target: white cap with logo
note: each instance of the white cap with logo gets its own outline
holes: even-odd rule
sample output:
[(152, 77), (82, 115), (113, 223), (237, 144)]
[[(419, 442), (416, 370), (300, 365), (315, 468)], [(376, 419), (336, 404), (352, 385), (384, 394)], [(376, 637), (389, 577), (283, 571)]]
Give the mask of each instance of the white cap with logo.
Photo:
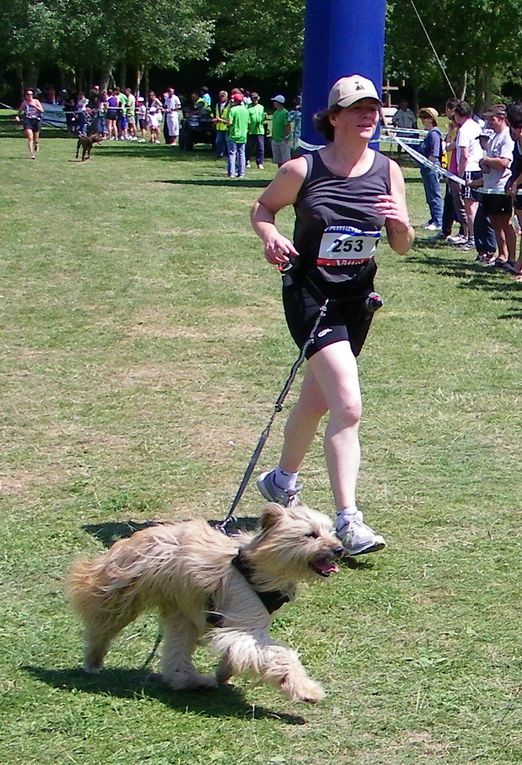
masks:
[(330, 91), (328, 101), (328, 109), (336, 105), (342, 107), (348, 107), (360, 100), (367, 98), (371, 98), (383, 104), (372, 81), (360, 75), (352, 75), (350, 76), (341, 78), (335, 82)]
[(277, 95), (271, 99), (272, 102), (276, 102), (281, 104), (285, 104), (285, 97), (282, 95)]

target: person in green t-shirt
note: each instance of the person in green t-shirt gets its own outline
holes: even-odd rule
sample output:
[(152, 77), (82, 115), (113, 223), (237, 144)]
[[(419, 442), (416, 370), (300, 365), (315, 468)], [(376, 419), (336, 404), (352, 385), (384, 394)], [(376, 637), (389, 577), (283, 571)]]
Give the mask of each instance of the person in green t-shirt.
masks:
[(125, 140), (128, 134), (126, 114), (127, 102), (127, 98), (125, 94), (121, 92), (120, 88), (116, 85), (114, 92), (118, 99), (118, 106), (117, 127), (119, 140)]
[(288, 110), (284, 107), (285, 99), (284, 95), (277, 95), (271, 99), (274, 110), (272, 117), (272, 149), (273, 161), (280, 167), (286, 162), (291, 159), (291, 150), (288, 141), (290, 135), (291, 129)]
[(259, 94), (252, 91), (251, 96), (252, 102), (248, 109), (249, 114), (248, 135), (246, 151), (247, 166), (248, 168), (250, 158), (255, 152), (257, 168), (264, 169), (264, 144), (266, 115), (264, 107), (259, 102)]
[(244, 177), (246, 164), (245, 149), (247, 138), (249, 119), (249, 113), (247, 108), (243, 102), (243, 95), (237, 91), (231, 97), (231, 107), (228, 116), (228, 126), (229, 124), (227, 146), (228, 150), (227, 161), (227, 173), (229, 178)]
[(128, 136), (130, 140), (137, 140), (136, 129), (136, 119), (135, 115), (136, 107), (136, 99), (130, 87), (125, 87), (125, 95), (127, 100), (125, 117), (126, 116), (128, 132)]

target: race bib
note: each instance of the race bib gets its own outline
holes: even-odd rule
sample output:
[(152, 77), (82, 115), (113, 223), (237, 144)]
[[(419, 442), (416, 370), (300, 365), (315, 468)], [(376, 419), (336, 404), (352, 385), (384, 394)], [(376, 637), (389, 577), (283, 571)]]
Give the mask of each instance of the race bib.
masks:
[(380, 232), (376, 231), (369, 232), (360, 230), (349, 226), (330, 226), (325, 229), (322, 237), (316, 262), (317, 266), (337, 266), (356, 265), (364, 263), (371, 259), (375, 253), (380, 236)]

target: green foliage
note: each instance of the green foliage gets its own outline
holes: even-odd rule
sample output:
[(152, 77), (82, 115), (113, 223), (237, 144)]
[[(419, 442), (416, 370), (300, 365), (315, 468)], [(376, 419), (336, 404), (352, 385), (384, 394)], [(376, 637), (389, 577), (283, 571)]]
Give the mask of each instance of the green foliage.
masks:
[[(522, 8), (516, 0), (507, 0), (500, 5), (494, 0), (470, 0), (464, 5), (456, 0), (440, 0), (436, 3), (415, 3), (427, 33), (458, 96), (464, 97), (479, 106), (495, 91), (495, 79), (512, 79), (518, 68), (517, 60), (522, 40)], [(432, 82), (436, 74), (445, 93), (449, 95), (449, 89), (437, 62), (431, 46), (410, 2), (393, 1), (388, 4), (387, 45), (386, 65), (390, 76), (410, 78), (420, 88)]]

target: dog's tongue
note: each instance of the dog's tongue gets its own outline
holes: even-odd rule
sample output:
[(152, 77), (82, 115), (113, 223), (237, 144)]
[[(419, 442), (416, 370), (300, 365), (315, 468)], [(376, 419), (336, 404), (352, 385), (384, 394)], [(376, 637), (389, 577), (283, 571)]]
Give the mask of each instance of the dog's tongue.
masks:
[(334, 561), (320, 560), (315, 562), (314, 566), (320, 573), (324, 575), (328, 575), (334, 573), (338, 573), (338, 567)]

